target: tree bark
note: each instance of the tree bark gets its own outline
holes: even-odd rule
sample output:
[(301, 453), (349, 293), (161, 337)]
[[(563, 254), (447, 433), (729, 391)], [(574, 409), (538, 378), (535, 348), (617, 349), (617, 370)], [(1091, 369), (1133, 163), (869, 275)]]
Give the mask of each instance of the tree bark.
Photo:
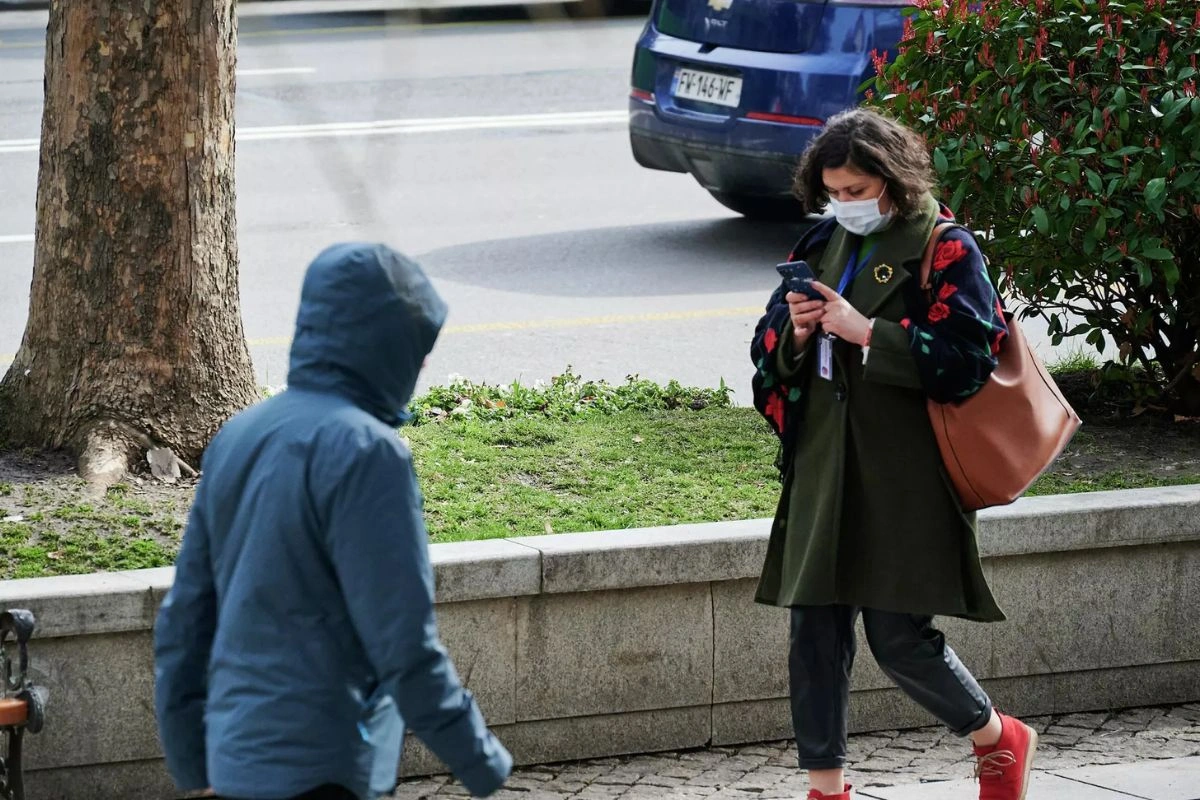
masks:
[(176, 0), (168, 4), (123, 0), (52, 0), (47, 35), (45, 90), (38, 189), (35, 257), (29, 316), (21, 347), (0, 387), (0, 428), (8, 445), (73, 450), (87, 478), (108, 484), (149, 446), (167, 446), (193, 464), (221, 422), (256, 399), (255, 383), (240, 316), (234, 180), (234, 99), (237, 31), (234, 0)]

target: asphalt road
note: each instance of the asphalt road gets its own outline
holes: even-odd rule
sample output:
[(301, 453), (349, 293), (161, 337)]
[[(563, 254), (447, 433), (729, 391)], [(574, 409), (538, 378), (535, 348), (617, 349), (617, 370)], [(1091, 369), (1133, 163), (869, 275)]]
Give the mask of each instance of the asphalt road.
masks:
[[(711, 387), (723, 379), (749, 402), (748, 342), (761, 304), (777, 281), (773, 266), (786, 255), (799, 227), (748, 223), (722, 208), (686, 176), (644, 171), (630, 156), (624, 119), (632, 48), (642, 24), (641, 19), (564, 20), (553, 6), (531, 9), (540, 18), (416, 25), (411, 14), (280, 15), (263, 12), (242, 19), (238, 88), (238, 204), (243, 316), (259, 380), (270, 386), (285, 381), (287, 346), (304, 266), (324, 245), (343, 240), (382, 240), (420, 259), (451, 306), (450, 319), (424, 380), (441, 383), (450, 372), (491, 382), (545, 380), (568, 365), (587, 376), (618, 380), (629, 374)], [(31, 273), (43, 51), (40, 12), (0, 13), (0, 369), (16, 351), (25, 323)]]

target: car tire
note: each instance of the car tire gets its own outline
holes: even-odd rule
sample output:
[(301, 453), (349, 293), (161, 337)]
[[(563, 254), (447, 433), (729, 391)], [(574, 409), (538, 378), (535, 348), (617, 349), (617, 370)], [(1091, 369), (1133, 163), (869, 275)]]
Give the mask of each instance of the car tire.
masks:
[(790, 197), (756, 195), (710, 190), (709, 191), (713, 198), (726, 207), (752, 220), (775, 222), (799, 222), (806, 218), (800, 201)]

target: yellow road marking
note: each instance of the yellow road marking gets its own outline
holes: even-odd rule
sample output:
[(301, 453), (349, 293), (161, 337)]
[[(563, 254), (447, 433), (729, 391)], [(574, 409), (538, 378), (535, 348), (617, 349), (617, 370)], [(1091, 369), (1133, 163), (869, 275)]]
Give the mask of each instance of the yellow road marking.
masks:
[[(495, 332), (594, 327), (603, 325), (679, 321), (758, 315), (762, 314), (762, 307), (749, 306), (688, 311), (655, 312), (638, 314), (619, 314), (596, 316), (526, 321), (497, 322), (446, 326), (443, 330), (443, 335), (453, 335)], [(281, 347), (290, 345), (291, 336), (250, 338), (246, 343), (251, 347)], [(0, 354), (0, 367), (10, 364), (15, 356)]]

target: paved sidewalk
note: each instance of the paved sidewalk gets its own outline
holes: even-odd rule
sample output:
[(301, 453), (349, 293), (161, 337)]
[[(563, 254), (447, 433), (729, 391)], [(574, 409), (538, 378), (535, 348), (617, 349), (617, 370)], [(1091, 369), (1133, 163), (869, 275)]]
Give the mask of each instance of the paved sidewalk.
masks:
[[(1200, 800), (1200, 703), (1180, 706), (1031, 718), (1024, 720), (1038, 730), (1041, 738), (1028, 800)], [(805, 797), (808, 784), (796, 766), (795, 746), (788, 741), (737, 747), (714, 748), (532, 767), (518, 770), (495, 800), (667, 800), (780, 800)], [(856, 787), (856, 797), (878, 800), (968, 800), (977, 796), (970, 745), (939, 728), (851, 736), (848, 778)], [(393, 796), (399, 800), (466, 795), (461, 786), (446, 777), (406, 780)]]

